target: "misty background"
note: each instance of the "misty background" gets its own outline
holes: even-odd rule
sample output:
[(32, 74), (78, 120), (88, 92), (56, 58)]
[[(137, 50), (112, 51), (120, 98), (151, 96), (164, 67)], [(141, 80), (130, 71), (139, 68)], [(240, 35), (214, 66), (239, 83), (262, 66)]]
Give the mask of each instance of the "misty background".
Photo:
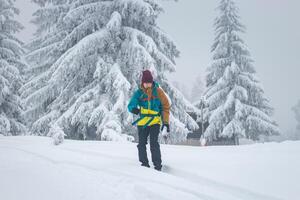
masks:
[[(294, 130), (296, 126), (296, 121), (293, 113), (291, 109), (297, 103), (300, 98), (299, 85), (300, 87), (300, 28), (299, 23), (300, 15), (299, 11), (300, 5), (300, 1), (296, 0), (253, 0), (249, 1), (236, 1), (240, 11), (241, 21), (247, 27), (247, 32), (242, 36), (250, 50), (259, 79), (271, 104), (275, 109), (274, 118), (283, 132), (289, 132)], [(218, 4), (219, 0), (207, 0), (205, 1), (193, 0), (186, 1), (180, 0), (178, 2), (170, 1), (162, 1), (165, 11), (159, 18), (160, 27), (172, 37), (181, 53), (179, 58), (176, 60), (177, 66), (177, 71), (169, 76), (171, 80), (176, 81), (187, 88), (189, 93), (196, 79), (199, 75), (205, 78), (205, 71), (211, 60), (211, 55), (210, 51), (214, 38), (213, 22), (217, 14), (216, 8)], [(18, 38), (26, 43), (30, 41), (35, 30), (35, 26), (30, 23), (33, 13), (38, 7), (29, 0), (16, 0), (16, 6), (21, 10), (20, 14), (17, 18), (25, 27), (21, 32), (17, 34)]]

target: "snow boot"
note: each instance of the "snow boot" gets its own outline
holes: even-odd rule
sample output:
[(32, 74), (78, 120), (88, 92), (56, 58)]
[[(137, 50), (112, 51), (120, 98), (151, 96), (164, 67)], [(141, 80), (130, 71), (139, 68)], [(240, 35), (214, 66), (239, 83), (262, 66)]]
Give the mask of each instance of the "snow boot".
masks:
[(162, 167), (163, 166), (157, 167), (155, 165), (154, 169), (158, 171), (161, 171)]
[(150, 165), (148, 164), (143, 163), (140, 165), (146, 167), (150, 168)]

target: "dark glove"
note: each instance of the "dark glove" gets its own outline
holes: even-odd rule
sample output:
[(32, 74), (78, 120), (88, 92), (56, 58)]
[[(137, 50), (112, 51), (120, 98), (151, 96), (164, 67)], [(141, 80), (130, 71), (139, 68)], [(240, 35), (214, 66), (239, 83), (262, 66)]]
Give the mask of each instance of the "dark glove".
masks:
[(140, 109), (136, 108), (133, 108), (131, 112), (134, 114), (138, 115), (140, 113)]
[(166, 142), (170, 136), (169, 135), (166, 135), (164, 136), (163, 137)]
[(162, 132), (165, 126), (166, 128), (167, 126), (167, 130), (168, 134), (170, 131), (169, 124), (164, 123), (161, 129)]

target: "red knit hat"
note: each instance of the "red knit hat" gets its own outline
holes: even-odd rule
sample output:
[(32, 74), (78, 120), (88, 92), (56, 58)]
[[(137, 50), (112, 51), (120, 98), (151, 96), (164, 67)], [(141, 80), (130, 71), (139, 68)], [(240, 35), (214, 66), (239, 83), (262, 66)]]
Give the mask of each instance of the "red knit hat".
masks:
[(153, 77), (150, 71), (148, 70), (146, 70), (141, 73), (143, 73), (142, 76), (142, 83), (152, 83), (153, 81)]

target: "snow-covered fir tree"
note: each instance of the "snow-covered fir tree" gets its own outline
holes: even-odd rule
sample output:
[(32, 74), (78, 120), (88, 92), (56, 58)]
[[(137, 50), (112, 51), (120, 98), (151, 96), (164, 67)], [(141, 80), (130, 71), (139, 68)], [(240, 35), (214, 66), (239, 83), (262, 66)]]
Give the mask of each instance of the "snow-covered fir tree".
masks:
[(23, 84), (22, 73), (25, 69), (26, 65), (22, 62), (21, 57), (24, 52), (21, 42), (13, 35), (22, 29), (22, 25), (13, 18), (20, 12), (14, 5), (14, 0), (0, 0), (0, 134), (5, 135), (18, 135), (26, 133), (26, 129), (22, 122), (21, 113), (22, 115), (22, 108), (20, 99), (18, 91), (22, 84)]
[(22, 96), (27, 108), (25, 115), (32, 134), (54, 136), (60, 142), (65, 134), (68, 138), (81, 139), (124, 140), (132, 140), (131, 136), (136, 132), (136, 128), (131, 125), (135, 117), (129, 113), (126, 106), (132, 93), (137, 89), (141, 82), (140, 77), (142, 70), (147, 69), (152, 71), (156, 80), (168, 94), (172, 103), (170, 116), (171, 142), (184, 140), (188, 131), (197, 128), (196, 122), (185, 111), (196, 109), (184, 97), (166, 78), (166, 72), (175, 72), (175, 58), (180, 54), (174, 43), (165, 32), (158, 27), (156, 20), (163, 9), (156, 0), (55, 0), (34, 0), (41, 8), (35, 12), (33, 21), (38, 27), (36, 34), (36, 39), (27, 45), (31, 52), (25, 57), (32, 66), (30, 81), (24, 85)]
[(201, 75), (199, 74), (196, 78), (196, 79), (193, 84), (191, 92), (190, 99), (193, 102), (195, 102), (200, 100), (205, 90), (205, 86), (202, 79), (203, 79)]
[(299, 100), (297, 105), (293, 107), (293, 112), (294, 110), (296, 120), (298, 123), (296, 128), (300, 136), (300, 100)]
[(183, 83), (176, 81), (172, 81), (172, 85), (180, 91), (184, 96), (187, 100), (190, 100), (190, 96), (188, 87)]
[(209, 125), (205, 132), (205, 136), (211, 140), (223, 137), (244, 137), (255, 140), (259, 139), (259, 135), (273, 135), (279, 134), (278, 126), (270, 117), (273, 111), (269, 105), (269, 101), (265, 98), (263, 89), (256, 77), (256, 72), (248, 48), (239, 34), (245, 32), (245, 27), (241, 24), (237, 6), (233, 0), (221, 0), (218, 9), (221, 15), (215, 19), (215, 33), (216, 37), (213, 46), (212, 44), (213, 61), (211, 65), (208, 69), (207, 80), (207, 89), (205, 93), (205, 98), (209, 105), (208, 115), (209, 119)]

